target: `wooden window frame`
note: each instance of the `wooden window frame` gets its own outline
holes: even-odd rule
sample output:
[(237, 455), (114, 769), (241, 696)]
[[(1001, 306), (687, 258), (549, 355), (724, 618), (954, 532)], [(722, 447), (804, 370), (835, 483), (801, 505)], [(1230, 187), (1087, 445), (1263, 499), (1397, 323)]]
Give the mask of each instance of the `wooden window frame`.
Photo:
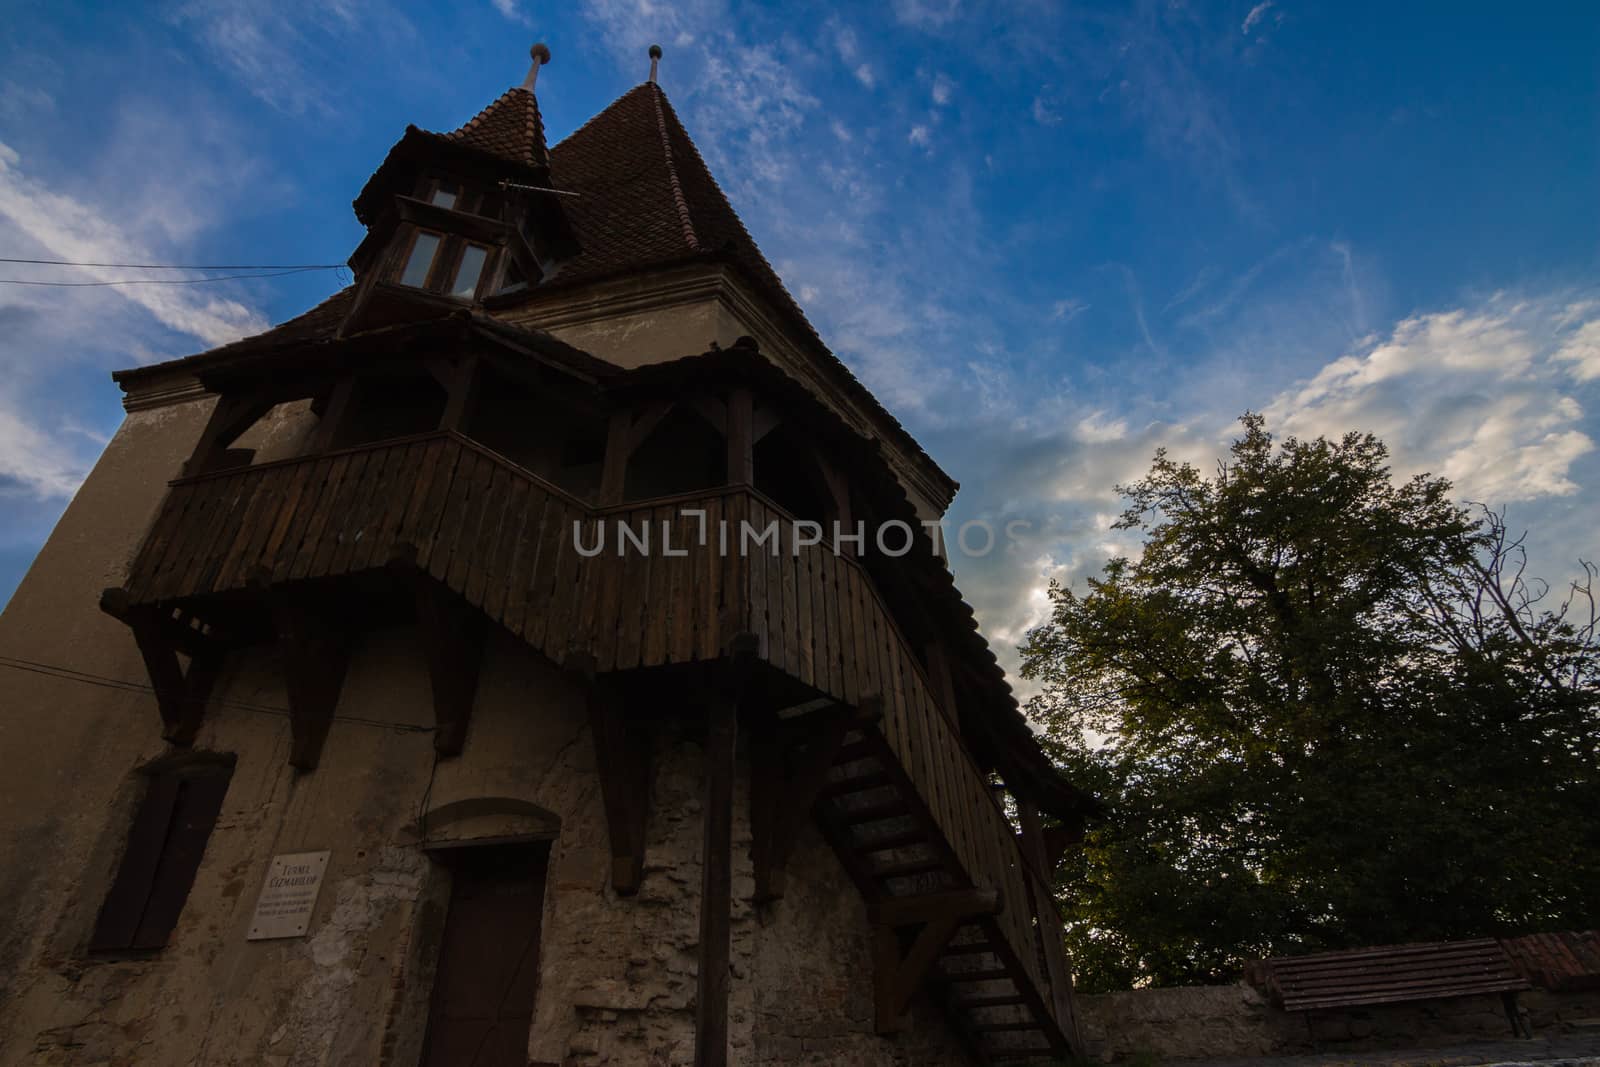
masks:
[(167, 946), (184, 908), (216, 824), (234, 769), (233, 757), (172, 763), (166, 760), (142, 770), (145, 781), (115, 876), (98, 912), (87, 950), (94, 956), (140, 954), (159, 951)]
[[(504, 250), (502, 245), (431, 227), (412, 225), (391, 269), (390, 278), (394, 284), (405, 289), (428, 293), (448, 299), (474, 303), (482, 299), (490, 281), (498, 277), (501, 255)], [(434, 235), (440, 241), (424, 283), (418, 287), (402, 281), (417, 241), (422, 234)], [(452, 294), (451, 289), (468, 245), (474, 245), (486, 250), (485, 262), (470, 297), (458, 297)]]

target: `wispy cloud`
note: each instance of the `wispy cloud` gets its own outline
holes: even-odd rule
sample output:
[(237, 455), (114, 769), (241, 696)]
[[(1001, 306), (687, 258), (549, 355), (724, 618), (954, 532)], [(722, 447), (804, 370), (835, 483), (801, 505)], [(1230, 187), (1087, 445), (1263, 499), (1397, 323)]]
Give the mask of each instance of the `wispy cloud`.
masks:
[[(19, 153), (0, 142), (0, 217), (17, 233), (55, 258), (91, 262), (148, 262), (154, 258), (147, 247), (90, 204), (56, 192), (25, 174)], [(162, 325), (213, 346), (261, 330), (267, 325), (260, 314), (239, 301), (177, 286), (112, 286), (108, 291), (145, 309)], [(87, 268), (83, 273), (84, 280), (110, 280), (127, 274), (111, 268)]]
[(1273, 0), (1266, 0), (1257, 4), (1248, 12), (1241, 25), (1241, 32), (1247, 35), (1264, 19), (1275, 5)]
[(938, 29), (950, 23), (960, 14), (961, 0), (893, 0), (893, 11), (896, 19), (905, 25), (926, 30)]
[(1091, 306), (1078, 298), (1065, 298), (1053, 302), (1051, 309), (1051, 319), (1063, 323), (1069, 322), (1076, 318)]

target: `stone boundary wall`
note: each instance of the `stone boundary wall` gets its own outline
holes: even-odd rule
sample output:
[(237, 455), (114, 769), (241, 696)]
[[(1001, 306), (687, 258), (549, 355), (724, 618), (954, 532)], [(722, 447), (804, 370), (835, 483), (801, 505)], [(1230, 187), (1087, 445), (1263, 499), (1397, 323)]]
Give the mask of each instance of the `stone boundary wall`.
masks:
[[(1309, 1029), (1305, 1015), (1284, 1013), (1253, 987), (1240, 985), (1146, 989), (1077, 997), (1081, 1026), (1089, 1054), (1097, 1061), (1112, 1063), (1288, 1055), (1313, 1052), (1351, 1052), (1443, 1046), (1472, 1041), (1510, 1039), (1510, 1025), (1498, 994), (1314, 1013)], [(1600, 1026), (1600, 990), (1557, 994), (1535, 989), (1519, 995), (1520, 1012), (1537, 1037)]]

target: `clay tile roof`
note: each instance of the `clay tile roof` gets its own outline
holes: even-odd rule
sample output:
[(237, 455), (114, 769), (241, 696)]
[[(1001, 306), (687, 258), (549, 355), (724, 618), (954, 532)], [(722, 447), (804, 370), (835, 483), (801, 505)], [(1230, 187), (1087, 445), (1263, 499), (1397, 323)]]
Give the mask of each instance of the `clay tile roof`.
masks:
[(939, 476), (953, 493), (957, 486), (827, 346), (757, 246), (713, 176), (659, 85), (646, 82), (630, 90), (550, 150), (551, 177), (556, 187), (582, 194), (562, 203), (583, 248), (547, 285), (564, 287), (698, 258), (719, 258), (734, 264), (781, 315), (789, 319), (851, 394), (878, 418)]
[(510, 162), (529, 167), (543, 167), (549, 164), (549, 156), (542, 119), (534, 93), (519, 87), (508, 90), (456, 131), (434, 135), (446, 141)]

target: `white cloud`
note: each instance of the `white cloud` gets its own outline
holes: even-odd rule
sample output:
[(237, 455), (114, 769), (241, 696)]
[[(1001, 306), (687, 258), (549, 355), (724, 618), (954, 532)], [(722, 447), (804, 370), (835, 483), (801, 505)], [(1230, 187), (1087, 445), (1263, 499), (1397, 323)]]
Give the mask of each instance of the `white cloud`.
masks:
[(507, 19), (526, 26), (532, 26), (532, 19), (522, 11), (518, 0), (491, 0), (492, 5), (498, 13)]
[(1308, 381), (1274, 399), (1264, 410), (1272, 424), (1287, 434), (1335, 436), (1353, 428), (1373, 432), (1390, 444), (1400, 473), (1429, 471), (1449, 478), (1463, 497), (1500, 504), (1573, 494), (1579, 487), (1569, 473), (1574, 462), (1595, 446), (1582, 424), (1583, 408), (1564, 389), (1559, 363), (1580, 358), (1587, 340), (1600, 337), (1600, 318), (1567, 333), (1559, 325), (1562, 308), (1554, 301), (1519, 301), (1499, 294), (1479, 306), (1415, 315), (1398, 323), (1386, 337), (1370, 340), (1353, 352), (1328, 363)]
[[(52, 254), (49, 258), (94, 262), (148, 262), (160, 259), (94, 206), (48, 189), (44, 183), (29, 178), (21, 169), (21, 158), (14, 150), (0, 142), (0, 217), (33, 243)], [(213, 346), (262, 330), (268, 325), (259, 313), (237, 301), (183, 286), (142, 285), (107, 287), (107, 291), (142, 307), (164, 325)], [(80, 273), (83, 280), (109, 280), (128, 276), (126, 271), (109, 268), (87, 268)]]
[(926, 30), (937, 29), (947, 24), (957, 17), (960, 11), (961, 0), (894, 0), (893, 9), (895, 16), (902, 24)]
[[(0, 501), (17, 494), (46, 499), (70, 497), (87, 473), (89, 460), (30, 423), (25, 416), (0, 406)], [(8, 399), (0, 399), (0, 404), (8, 404)]]
[(16, 123), (41, 121), (55, 112), (56, 104), (51, 94), (40, 88), (24, 86), (9, 80), (0, 85), (0, 117)]
[(1600, 318), (1585, 324), (1568, 338), (1554, 356), (1557, 361), (1573, 364), (1569, 371), (1575, 379), (1581, 382), (1600, 378)]
[[(375, 40), (415, 37), (409, 21), (384, 0), (286, 0), (271, 5), (250, 0), (187, 0), (173, 10), (172, 21), (192, 32), (206, 48), (212, 60), (237, 78), (249, 92), (272, 106), (290, 114), (333, 111), (335, 101), (350, 88), (344, 81), (345, 66), (340, 60), (357, 40), (369, 46)], [(513, 7), (513, 0), (493, 0), (498, 8)]]
[(1265, 0), (1253, 7), (1246, 16), (1241, 26), (1241, 32), (1248, 35), (1255, 28), (1274, 6), (1274, 0)]
[(915, 124), (911, 129), (908, 135), (908, 143), (926, 148), (931, 142), (931, 132), (928, 126), (924, 124)]
[(1047, 100), (1045, 93), (1041, 91), (1041, 94), (1035, 97), (1031, 106), (1031, 114), (1035, 121), (1041, 125), (1050, 126), (1058, 125), (1062, 122), (1062, 118), (1051, 102)]
[(853, 71), (854, 76), (858, 82), (868, 89), (874, 88), (876, 84), (875, 74), (871, 66), (866, 63), (860, 63)]
[(941, 106), (948, 104), (952, 97), (955, 84), (942, 72), (935, 76), (930, 88), (930, 95), (935, 104)]
[(1071, 321), (1088, 309), (1090, 305), (1078, 298), (1064, 298), (1054, 302), (1051, 309), (1051, 319), (1065, 323)]

